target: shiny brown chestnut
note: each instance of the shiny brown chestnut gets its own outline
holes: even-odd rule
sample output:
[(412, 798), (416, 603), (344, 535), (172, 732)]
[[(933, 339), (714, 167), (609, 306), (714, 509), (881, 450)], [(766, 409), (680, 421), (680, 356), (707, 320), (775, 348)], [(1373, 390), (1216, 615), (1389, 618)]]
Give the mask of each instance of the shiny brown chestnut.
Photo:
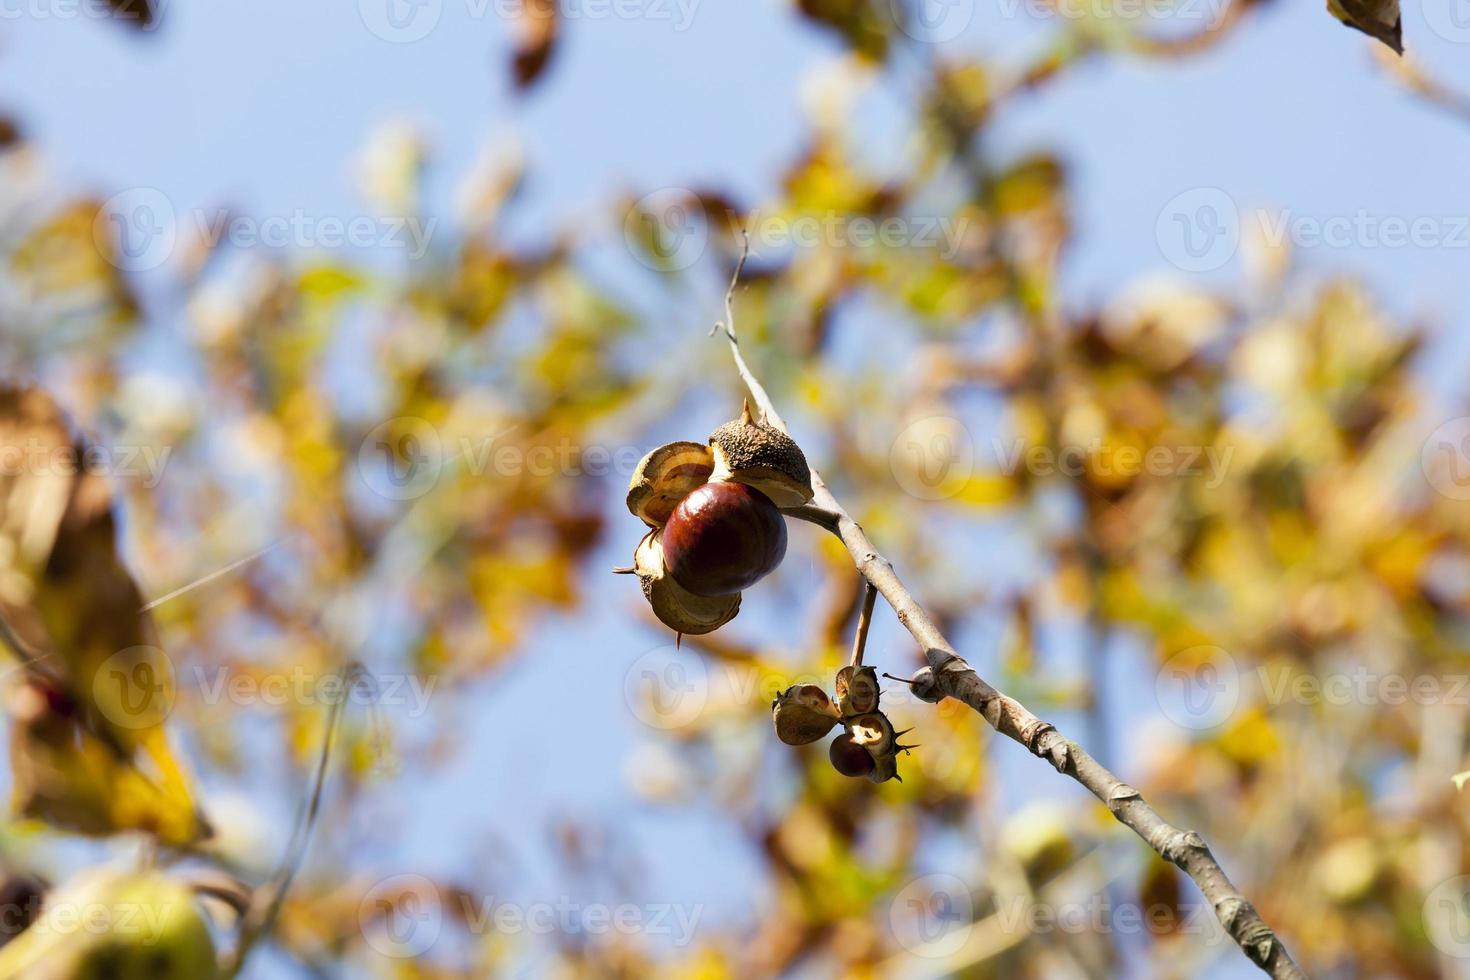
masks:
[(786, 551), (787, 535), (784, 517), (770, 499), (758, 490), (740, 483), (719, 482), (705, 484), (692, 491), (674, 508), (661, 534), (667, 573), (688, 592), (704, 596), (719, 596), (741, 592), (778, 567)]
[(851, 777), (866, 777), (875, 770), (876, 764), (871, 754), (848, 733), (843, 733), (835, 738), (829, 745), (829, 759), (834, 768), (843, 775)]

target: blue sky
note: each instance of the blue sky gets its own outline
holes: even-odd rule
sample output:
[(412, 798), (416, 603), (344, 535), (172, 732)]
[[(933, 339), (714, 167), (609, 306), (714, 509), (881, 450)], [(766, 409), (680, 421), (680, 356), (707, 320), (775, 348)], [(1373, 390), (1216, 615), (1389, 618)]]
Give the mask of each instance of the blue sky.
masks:
[[(361, 215), (352, 166), (369, 135), (385, 118), (404, 116), (422, 127), (434, 154), (428, 210), (448, 216), (455, 182), (489, 140), (519, 139), (532, 175), (515, 227), (528, 236), (575, 224), (590, 212), (606, 216), (609, 248), (622, 241), (608, 201), (668, 186), (726, 187), (749, 203), (771, 198), (782, 170), (802, 149), (801, 80), (839, 52), (834, 40), (807, 26), (781, 0), (646, 0), (644, 18), (585, 17), (572, 21), (548, 77), (529, 97), (517, 98), (508, 86), (508, 32), (493, 0), (442, 0), (436, 25), (421, 39), (396, 44), (373, 33), (378, 0), (168, 3), (158, 32), (135, 38), (111, 25), (61, 16), (44, 0), (0, 0), (0, 107), (15, 114), (51, 163), (59, 186), (106, 196), (135, 187), (158, 188), (180, 211), (226, 204), (257, 215)], [(1161, 212), (1182, 193), (1215, 188), (1246, 215), (1261, 207), (1294, 220), (1428, 218), (1449, 237), (1470, 208), (1464, 188), (1470, 128), (1408, 97), (1373, 65), (1367, 39), (1334, 24), (1316, 2), (1269, 4), (1226, 44), (1199, 58), (1161, 64), (1098, 59), (1006, 110), (996, 123), (996, 154), (1054, 149), (1071, 165), (1076, 238), (1065, 268), (1066, 302), (1079, 308), (1100, 303), (1140, 276), (1173, 270), (1158, 231)], [(504, 839), (527, 841), (528, 893), (560, 887), (539, 849), (547, 814), (603, 815), (626, 826), (641, 850), (651, 897), (708, 904), (708, 918), (740, 921), (760, 898), (741, 868), (739, 836), (702, 806), (661, 810), (642, 805), (628, 788), (623, 771), (633, 747), (659, 738), (628, 711), (622, 690), (629, 667), (658, 645), (615, 598), (537, 632), (535, 657), (484, 683), (465, 719), (472, 748), (426, 784), (394, 783), (376, 802), (403, 821), (403, 852), (382, 855), (383, 868), (457, 870), (463, 859), (456, 846), (492, 825)], [(1470, 347), (1460, 326), (1470, 314), (1470, 230), (1460, 244), (1307, 246), (1297, 253), (1309, 275), (1360, 274), (1392, 312), (1440, 327), (1445, 345), (1427, 370), (1443, 391), (1462, 375)], [(1009, 4), (982, 3), (950, 49), (981, 51), (1013, 64), (1043, 44), (1052, 25)], [(1407, 0), (1404, 13), (1407, 44), (1444, 80), (1470, 91), (1470, 31), (1434, 30), (1419, 0)], [(903, 111), (881, 81), (855, 112), (873, 161), (891, 164)], [(537, 708), (546, 689), (575, 676), (585, 738), (557, 738)], [(660, 295), (632, 263), (622, 262), (619, 287), (640, 301), (658, 304)], [(744, 625), (774, 622), (786, 611), (778, 594), (756, 595)], [(879, 650), (908, 652), (895, 624), (881, 617), (873, 638)], [(856, 339), (882, 332), (879, 314), (858, 312), (842, 325)], [(1147, 684), (1149, 669), (1123, 656), (1114, 685)], [(615, 533), (593, 569), (620, 562), (633, 539)], [(1237, 281), (1239, 255), (1202, 274), (1211, 282)], [(976, 664), (991, 660), (994, 637), (975, 630)], [(704, 432), (721, 418), (720, 406), (705, 406), (693, 431)], [(1001, 760), (1021, 772), (1035, 763), (1007, 746)], [(1038, 791), (1074, 800), (1077, 789), (1057, 780)], [(690, 329), (686, 356), (705, 341), (703, 330)], [(720, 871), (682, 857), (705, 854)], [(741, 741), (731, 751), (762, 751)]]

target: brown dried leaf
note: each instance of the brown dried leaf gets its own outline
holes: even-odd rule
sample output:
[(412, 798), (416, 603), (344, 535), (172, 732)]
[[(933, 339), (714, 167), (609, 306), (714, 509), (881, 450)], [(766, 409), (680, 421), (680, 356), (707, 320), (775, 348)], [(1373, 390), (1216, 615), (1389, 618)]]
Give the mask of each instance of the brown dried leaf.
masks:
[(156, 24), (157, 16), (152, 0), (108, 0), (113, 18), (128, 24), (139, 30), (148, 30)]
[(21, 812), (91, 834), (138, 828), (155, 830), (172, 843), (185, 843), (205, 833), (183, 773), (161, 727), (172, 701), (172, 676), (137, 586), (118, 556), (111, 492), (104, 474), (85, 466), (86, 444), (73, 438), (54, 400), (39, 390), (0, 386), (0, 443), (7, 451), (0, 469), (0, 612), (21, 655), (30, 660), (29, 677), (11, 711), (18, 725), (11, 754), (15, 763), (17, 801)]
[(559, 33), (559, 20), (555, 0), (520, 0), (515, 26), (516, 42), (512, 64), (514, 80), (518, 89), (525, 90), (538, 80), (549, 64)]
[(886, 55), (889, 41), (886, 21), (871, 0), (797, 0), (797, 7), (806, 17), (836, 31), (856, 53), (872, 61), (882, 61)]
[(1328, 0), (1328, 10), (1343, 23), (1377, 39), (1399, 54), (1403, 54), (1402, 35), (1402, 25), (1399, 0)]

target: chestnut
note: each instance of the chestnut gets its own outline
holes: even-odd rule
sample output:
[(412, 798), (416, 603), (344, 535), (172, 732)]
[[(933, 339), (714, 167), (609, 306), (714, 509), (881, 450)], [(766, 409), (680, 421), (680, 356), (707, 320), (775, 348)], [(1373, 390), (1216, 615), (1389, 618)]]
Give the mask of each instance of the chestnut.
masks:
[(661, 534), (664, 560), (668, 574), (683, 588), (698, 596), (719, 596), (738, 593), (774, 570), (784, 557), (787, 541), (785, 519), (773, 502), (760, 491), (741, 483), (711, 482), (692, 490), (673, 510)]
[(834, 768), (843, 775), (851, 777), (867, 777), (876, 769), (876, 764), (871, 754), (848, 733), (843, 733), (835, 738), (829, 745), (829, 759)]

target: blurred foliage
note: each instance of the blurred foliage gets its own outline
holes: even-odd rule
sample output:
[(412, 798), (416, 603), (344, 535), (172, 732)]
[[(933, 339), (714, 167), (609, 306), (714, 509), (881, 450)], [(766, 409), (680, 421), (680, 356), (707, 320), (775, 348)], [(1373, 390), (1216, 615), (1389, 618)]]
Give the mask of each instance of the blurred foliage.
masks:
[[(1148, 755), (1128, 776), (1171, 821), (1199, 829), (1301, 962), (1323, 975), (1431, 976), (1440, 968), (1420, 915), (1426, 890), (1467, 866), (1466, 821), (1450, 776), (1464, 767), (1464, 710), (1447, 704), (1294, 702), (1243, 685), (1241, 706), (1223, 723), (1194, 730), (1158, 722), (1147, 697), (1113, 705), (1096, 685), (1122, 645), (1144, 648), (1156, 667), (1204, 648), (1227, 650), (1242, 673), (1287, 679), (1365, 667), (1379, 675), (1444, 677), (1465, 670), (1470, 606), (1470, 509), (1427, 488), (1417, 472), (1424, 428), (1416, 369), (1432, 337), (1392, 321), (1354, 280), (1302, 284), (1285, 249), (1250, 241), (1247, 279), (1212, 289), (1193, 281), (1143, 279), (1095, 309), (1078, 309), (1057, 286), (1071, 231), (1068, 165), (1047, 151), (999, 159), (985, 141), (991, 121), (1090, 56), (1175, 57), (1215, 43), (1217, 36), (1149, 37), (1130, 20), (1067, 20), (1034, 64), (937, 55), (894, 28), (881, 3), (800, 0), (796, 10), (849, 49), (809, 82), (809, 137), (759, 203), (711, 187), (679, 205), (710, 243), (712, 260), (676, 273), (657, 221), (629, 223), (646, 253), (626, 271), (669, 287), (722, 283), (750, 217), (851, 228), (856, 219), (949, 229), (942, 243), (856, 242), (845, 232), (803, 246), (759, 251), (737, 305), (747, 346), (816, 464), (941, 620), (970, 642), (977, 622), (1004, 624), (993, 680), (1043, 713), (1080, 717), (1100, 755), (1121, 711)], [(88, 445), (168, 448), (167, 481), (26, 470), (0, 479), (0, 608), (24, 667), (6, 675), (15, 816), (2, 843), (11, 883), (35, 882), (48, 840), (142, 832), (165, 864), (215, 867), (259, 886), (270, 871), (234, 797), (215, 805), (202, 787), (282, 788), (307, 783), (327, 718), (318, 702), (287, 702), (267, 729), (271, 753), (229, 712), (180, 696), (164, 727), (108, 702), (98, 670), (198, 666), (249, 679), (291, 669), (328, 677), (354, 658), (458, 692), (527, 655), (535, 624), (624, 598), (588, 561), (623, 490), (581, 458), (607, 438), (644, 443), (696, 383), (733, 397), (734, 373), (647, 352), (694, 350), (669, 310), (640, 311), (596, 274), (579, 233), (514, 246), (500, 230), (524, 176), (516, 154), (490, 155), (464, 176), (457, 233), (404, 266), (250, 253), (183, 240), (163, 271), (132, 276), (99, 202), (58, 193), (22, 132), (0, 125), (0, 362), (17, 385), (0, 396), (5, 445), (43, 445), (50, 460), (79, 460)], [(629, 935), (553, 933), (540, 973), (571, 976), (1110, 976), (1135, 957), (1155, 976), (1195, 976), (1239, 951), (1205, 937), (1194, 890), (1091, 801), (1009, 805), (1000, 744), (967, 708), (898, 703), (893, 718), (921, 741), (901, 784), (843, 780), (818, 746), (790, 752), (769, 737), (768, 697), (798, 676), (829, 677), (843, 660), (861, 597), (847, 555), (820, 541), (798, 598), (812, 609), (777, 637), (732, 629), (686, 642), (686, 656), (740, 669), (762, 696), (731, 697), (640, 750), (631, 788), (667, 808), (709, 804), (746, 838), (765, 888), (747, 928), (703, 929), (690, 947), (657, 950)], [(532, 940), (475, 928), (460, 900), (494, 890), (468, 860), (461, 879), (434, 882), (457, 941), (391, 964), (365, 943), (364, 907), (386, 913), (423, 896), (379, 893), (347, 840), (331, 840), (287, 900), (270, 945), (314, 973), (373, 969), (399, 978), (480, 976), (513, 970)], [(975, 925), (962, 947), (922, 960), (896, 942), (886, 910), (941, 845), (971, 894)], [(392, 762), (430, 773), (454, 746), (452, 714), (425, 741), (394, 747), (380, 714), (347, 715), (329, 819), (343, 822)], [(1013, 904), (1101, 894), (1165, 913), (1129, 947), (1107, 931), (1037, 934), (1008, 923)], [(408, 126), (384, 129), (362, 162), (363, 193), (384, 214), (415, 215), (430, 154)], [(988, 432), (981, 407), (992, 406), (1021, 459), (1091, 447), (1073, 472), (984, 465), (935, 477), (929, 448)], [(854, 106), (868, 87), (891, 83), (911, 110), (902, 168), (880, 173), (867, 166)], [(556, 851), (570, 872), (622, 878), (617, 841), (552, 817)], [(527, 86), (546, 70), (559, 31), (551, 6), (525, 0), (513, 72)], [(993, 581), (961, 543), (974, 525), (1004, 536), (1011, 577)], [(560, 465), (483, 477), (486, 450), (570, 455)], [(445, 460), (422, 492), (394, 494), (424, 448), (424, 424)], [(122, 556), (153, 583), (195, 583), (148, 611)], [(862, 312), (899, 325), (848, 354)], [(1164, 469), (1116, 464), (1153, 451), (1178, 464)], [(174, 887), (145, 876), (106, 888)], [(28, 931), (11, 963), (44, 940)], [(919, 453), (890, 452), (905, 430)]]

